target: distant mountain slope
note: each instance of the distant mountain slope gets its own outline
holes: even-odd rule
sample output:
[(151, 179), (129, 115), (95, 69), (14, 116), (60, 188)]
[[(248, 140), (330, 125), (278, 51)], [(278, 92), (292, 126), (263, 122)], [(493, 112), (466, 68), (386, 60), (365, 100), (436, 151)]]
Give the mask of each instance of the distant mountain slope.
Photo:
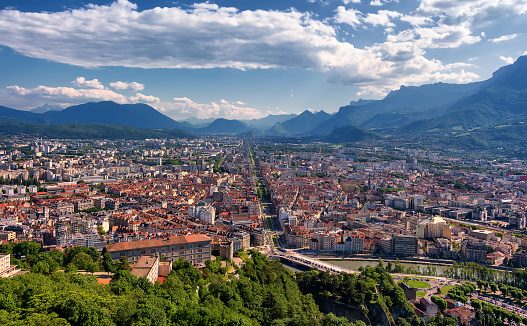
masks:
[(329, 135), (323, 138), (325, 141), (335, 143), (341, 143), (363, 141), (369, 139), (373, 139), (377, 137), (369, 132), (366, 132), (353, 126), (346, 126), (337, 128)]
[(30, 112), (37, 113), (43, 113), (51, 111), (59, 111), (64, 109), (63, 107), (50, 105), (48, 104), (44, 104), (44, 105), (31, 109)]
[(476, 93), (461, 99), (452, 105), (443, 116), (433, 119), (429, 119), (415, 122), (402, 129), (406, 132), (418, 132), (448, 130), (469, 130), (475, 128), (489, 127), (507, 123), (511, 121), (527, 118), (527, 56), (521, 56), (514, 64), (503, 67), (496, 71), (490, 79), (486, 81), (481, 89)]
[(303, 134), (307, 132), (321, 123), (331, 118), (332, 116), (324, 111), (320, 111), (314, 113), (308, 110), (306, 110), (299, 115), (293, 118), (276, 124), (270, 129), (266, 133), (270, 135), (296, 135)]
[[(330, 119), (322, 123), (308, 133), (317, 136), (328, 135), (336, 128), (349, 125), (359, 126), (365, 128), (391, 128), (398, 127), (401, 122), (401, 117), (406, 117), (410, 118), (409, 123), (413, 120), (429, 118), (442, 115), (447, 110), (449, 106), (465, 96), (475, 93), (481, 88), (482, 83), (458, 84), (435, 83), (426, 85), (407, 87), (403, 86), (398, 90), (390, 92), (385, 98), (381, 100), (368, 102), (363, 105), (350, 105), (341, 107), (337, 113)], [(397, 117), (394, 121), (393, 117)]]
[(276, 124), (282, 122), (295, 118), (298, 115), (294, 114), (282, 114), (276, 115), (270, 114), (263, 118), (258, 119), (246, 120), (241, 120), (249, 126), (253, 128), (262, 130), (266, 130), (272, 127)]
[(23, 122), (27, 122), (38, 123), (42, 121), (42, 118), (40, 114), (35, 113), (27, 111), (18, 110), (2, 106), (0, 106), (0, 119), (5, 118), (14, 119)]
[(215, 118), (200, 119), (200, 118), (193, 117), (182, 120), (180, 120), (180, 123), (186, 123), (192, 128), (200, 128), (205, 127), (215, 120)]
[(237, 120), (230, 120), (221, 118), (215, 120), (207, 126), (203, 128), (193, 129), (195, 130), (190, 131), (195, 134), (239, 134), (248, 132), (252, 130), (249, 126), (242, 122)]
[(158, 138), (191, 137), (188, 133), (177, 129), (161, 130), (145, 129), (122, 126), (111, 126), (98, 124), (94, 125), (52, 125), (24, 123), (11, 119), (0, 120), (0, 135), (30, 135), (42, 137), (78, 139), (135, 139)]
[(43, 119), (48, 123), (55, 124), (99, 124), (119, 126), (124, 126), (147, 129), (178, 129), (186, 126), (164, 115), (149, 105), (143, 104), (120, 104), (110, 101), (105, 101), (101, 102), (92, 102), (69, 107), (60, 111), (50, 111), (42, 114)]

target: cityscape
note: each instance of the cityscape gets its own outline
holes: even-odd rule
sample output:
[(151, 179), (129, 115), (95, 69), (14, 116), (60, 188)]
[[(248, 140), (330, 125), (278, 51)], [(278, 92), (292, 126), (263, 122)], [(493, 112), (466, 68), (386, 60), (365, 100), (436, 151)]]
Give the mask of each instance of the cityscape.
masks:
[(66, 1), (34, 4), (11, 0), (0, 6), (0, 117), (0, 325), (193, 325), (388, 326), (527, 325), (527, 42), (527, 6), (523, 0), (313, 1), (271, 1), (267, 4), (234, 1), (194, 2)]

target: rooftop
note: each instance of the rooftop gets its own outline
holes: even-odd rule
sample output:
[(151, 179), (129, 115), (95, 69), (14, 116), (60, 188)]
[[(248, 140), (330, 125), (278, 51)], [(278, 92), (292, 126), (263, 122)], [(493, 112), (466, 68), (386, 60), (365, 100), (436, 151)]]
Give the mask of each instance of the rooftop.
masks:
[(151, 239), (134, 241), (126, 242), (121, 242), (107, 245), (108, 252), (114, 252), (147, 248), (162, 247), (173, 245), (179, 245), (184, 244), (204, 242), (211, 241), (211, 238), (203, 234), (190, 234), (192, 235), (178, 236), (173, 236), (169, 238), (159, 239)]

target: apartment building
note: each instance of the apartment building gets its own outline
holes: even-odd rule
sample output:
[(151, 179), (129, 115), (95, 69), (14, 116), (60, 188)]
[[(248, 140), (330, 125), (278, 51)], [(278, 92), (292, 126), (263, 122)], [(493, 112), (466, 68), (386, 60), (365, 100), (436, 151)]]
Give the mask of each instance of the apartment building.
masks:
[(211, 238), (202, 234), (193, 234), (182, 236), (173, 236), (161, 239), (151, 239), (116, 243), (105, 246), (113, 259), (118, 259), (121, 257), (127, 257), (128, 261), (132, 262), (136, 262), (140, 256), (149, 255), (154, 255), (161, 256), (164, 260), (173, 261), (180, 259), (184, 259), (189, 261), (194, 265), (202, 265), (211, 258)]

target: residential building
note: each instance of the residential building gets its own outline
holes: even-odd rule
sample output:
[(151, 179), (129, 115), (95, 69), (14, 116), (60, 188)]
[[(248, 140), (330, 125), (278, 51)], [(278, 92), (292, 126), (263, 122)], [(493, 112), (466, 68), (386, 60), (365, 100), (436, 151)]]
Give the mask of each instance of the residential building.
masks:
[(151, 239), (116, 243), (105, 246), (113, 259), (118, 259), (125, 256), (129, 261), (134, 262), (138, 260), (140, 256), (147, 255), (158, 255), (169, 261), (174, 261), (178, 259), (184, 259), (189, 261), (194, 265), (202, 265), (211, 258), (211, 238), (202, 234), (193, 234), (182, 236), (175, 236), (159, 239)]

